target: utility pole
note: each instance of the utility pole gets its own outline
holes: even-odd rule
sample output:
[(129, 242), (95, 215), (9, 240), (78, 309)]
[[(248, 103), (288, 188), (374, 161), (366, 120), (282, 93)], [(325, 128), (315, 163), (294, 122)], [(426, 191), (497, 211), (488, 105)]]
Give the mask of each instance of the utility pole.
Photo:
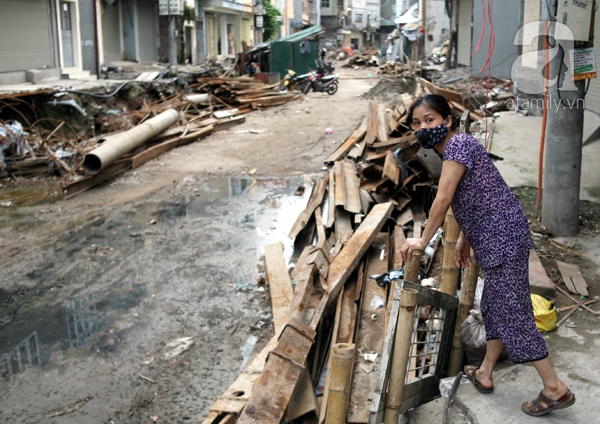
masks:
[(176, 66), (177, 64), (176, 38), (176, 16), (169, 13), (169, 66)]
[[(555, 27), (553, 35), (559, 48), (555, 58), (545, 65), (550, 67), (550, 81), (555, 81), (548, 89), (548, 103), (544, 160), (542, 180), (542, 224), (553, 233), (560, 236), (573, 236), (578, 232), (579, 218), (579, 197), (580, 193), (585, 89), (586, 79), (578, 79), (596, 77), (582, 71), (580, 60), (585, 63), (590, 59), (585, 59), (584, 47), (590, 47), (594, 32), (594, 14), (595, 2), (590, 2), (588, 10), (573, 10), (567, 1), (552, 4), (556, 7), (553, 14), (547, 13), (554, 22)], [(549, 1), (543, 1), (550, 12)]]
[[(576, 91), (559, 91), (560, 77), (557, 72), (562, 68), (561, 73), (565, 71), (565, 65), (561, 64), (560, 53), (558, 59), (550, 62), (550, 79), (553, 80), (558, 75), (559, 80), (553, 86), (549, 87), (549, 108), (546, 129), (546, 141), (544, 157), (542, 210), (542, 224), (553, 233), (560, 236), (572, 236), (578, 232), (580, 182), (581, 174), (584, 108), (584, 89), (585, 81), (575, 81)], [(565, 78), (571, 78), (568, 72)], [(568, 61), (568, 52), (566, 56)]]

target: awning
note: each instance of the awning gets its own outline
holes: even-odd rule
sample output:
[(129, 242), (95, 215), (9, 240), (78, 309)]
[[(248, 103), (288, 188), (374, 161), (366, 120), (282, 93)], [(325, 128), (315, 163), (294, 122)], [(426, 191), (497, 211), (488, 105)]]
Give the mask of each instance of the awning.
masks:
[(321, 25), (316, 25), (284, 37), (279, 38), (276, 42), (295, 42), (304, 40), (304, 39), (312, 37), (324, 32)]

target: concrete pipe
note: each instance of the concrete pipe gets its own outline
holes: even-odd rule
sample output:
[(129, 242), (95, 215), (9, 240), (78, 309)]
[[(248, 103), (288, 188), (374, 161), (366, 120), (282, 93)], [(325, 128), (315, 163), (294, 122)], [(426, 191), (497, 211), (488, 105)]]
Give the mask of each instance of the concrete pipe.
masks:
[(85, 155), (83, 166), (84, 171), (89, 174), (96, 174), (114, 162), (125, 154), (133, 150), (148, 140), (157, 135), (169, 127), (177, 121), (179, 114), (175, 109), (170, 109), (150, 119), (134, 128), (99, 140), (103, 144)]
[(185, 98), (189, 101), (195, 104), (209, 104), (209, 95), (208, 93), (204, 93), (202, 94), (196, 94), (186, 95)]

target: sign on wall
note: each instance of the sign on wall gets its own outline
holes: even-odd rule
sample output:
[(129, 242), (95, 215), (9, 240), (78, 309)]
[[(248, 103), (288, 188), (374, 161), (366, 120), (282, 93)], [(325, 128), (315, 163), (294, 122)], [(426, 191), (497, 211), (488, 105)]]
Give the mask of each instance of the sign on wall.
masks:
[(184, 10), (183, 4), (184, 0), (159, 0), (159, 15), (163, 16), (164, 15), (182, 15)]
[(596, 64), (595, 47), (588, 47), (586, 48), (577, 48), (570, 51), (571, 55), (571, 67), (572, 79), (575, 81), (579, 81), (585, 79), (597, 78)]

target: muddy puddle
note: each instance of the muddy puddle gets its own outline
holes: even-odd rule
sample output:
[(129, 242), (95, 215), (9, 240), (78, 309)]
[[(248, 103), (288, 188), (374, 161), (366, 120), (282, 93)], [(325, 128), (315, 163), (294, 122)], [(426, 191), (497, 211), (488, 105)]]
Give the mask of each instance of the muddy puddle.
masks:
[[(0, 271), (2, 280), (0, 292), (0, 418), (13, 422), (45, 422), (47, 412), (85, 398), (85, 405), (61, 418), (61, 422), (135, 422), (151, 412), (177, 423), (182, 413), (194, 422), (202, 421), (214, 399), (233, 381), (254, 342), (263, 340), (272, 334), (267, 287), (260, 285), (257, 265), (265, 244), (283, 241), (288, 259), (294, 249), (286, 234), (307, 202), (312, 180), (307, 176), (294, 178), (255, 179), (186, 177), (180, 184), (137, 203), (115, 208), (97, 208), (79, 216), (59, 217), (60, 202), (46, 206), (3, 210), (0, 220), (3, 231), (0, 242), (5, 253)], [(164, 361), (168, 341), (181, 337), (192, 337), (195, 346), (173, 361)], [(307, 187), (302, 193), (296, 192), (299, 186)]]

